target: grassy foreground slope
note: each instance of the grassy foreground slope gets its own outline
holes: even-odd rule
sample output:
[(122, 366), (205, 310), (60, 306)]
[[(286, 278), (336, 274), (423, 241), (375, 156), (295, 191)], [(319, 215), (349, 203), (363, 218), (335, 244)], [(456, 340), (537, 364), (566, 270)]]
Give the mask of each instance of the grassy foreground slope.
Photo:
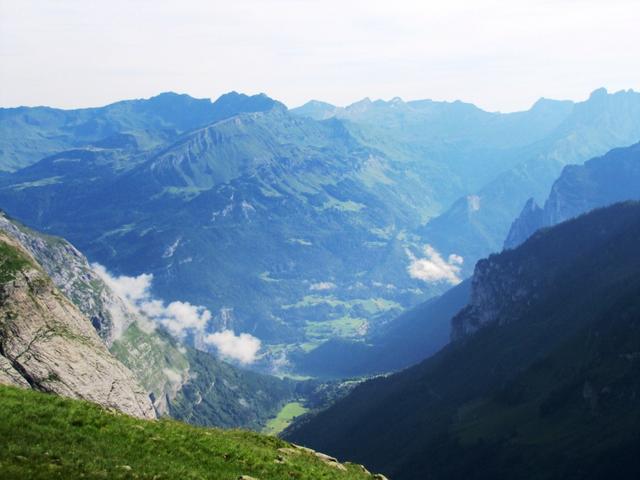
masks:
[(290, 444), (277, 438), (239, 430), (204, 429), (172, 421), (143, 421), (121, 414), (108, 412), (93, 404), (11, 387), (0, 386), (0, 410), (4, 419), (0, 424), (0, 477), (14, 479), (69, 478), (207, 479), (234, 480), (243, 475), (261, 479), (361, 479), (373, 478), (358, 465), (329, 465), (311, 452), (293, 448)]

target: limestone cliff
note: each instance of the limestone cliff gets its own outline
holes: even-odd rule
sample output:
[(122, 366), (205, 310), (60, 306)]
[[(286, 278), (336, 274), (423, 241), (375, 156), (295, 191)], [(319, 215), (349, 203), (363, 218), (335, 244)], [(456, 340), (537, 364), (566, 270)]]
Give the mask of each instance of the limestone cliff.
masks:
[(135, 315), (115, 293), (106, 285), (89, 264), (86, 258), (72, 245), (63, 239), (36, 232), (7, 217), (4, 213), (0, 211), (0, 229), (18, 241), (38, 262), (63, 294), (68, 298), (88, 317), (100, 336), (108, 346), (125, 331), (128, 326), (136, 320)]
[(86, 400), (142, 418), (155, 418), (156, 414), (146, 392), (135, 379), (132, 373), (110, 353), (88, 320), (71, 301), (66, 298), (30, 253), (15, 239), (0, 231), (0, 354), (1, 382)]
[(0, 212), (0, 229), (16, 240), (30, 253), (49, 276), (57, 288), (89, 319), (100, 337), (115, 356), (132, 371), (139, 383), (151, 394), (156, 411), (162, 415), (169, 414), (168, 404), (175, 398), (177, 392), (189, 377), (189, 366), (184, 354), (167, 337), (143, 327), (147, 322), (107, 285), (91, 266), (86, 257), (71, 244), (62, 238), (46, 235), (28, 228)]

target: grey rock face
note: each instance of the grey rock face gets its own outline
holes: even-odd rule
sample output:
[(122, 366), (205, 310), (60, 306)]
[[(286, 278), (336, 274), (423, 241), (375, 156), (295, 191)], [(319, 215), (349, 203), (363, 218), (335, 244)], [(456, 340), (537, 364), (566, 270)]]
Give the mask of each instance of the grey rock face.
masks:
[(504, 248), (514, 248), (525, 241), (538, 229), (552, 226), (585, 213), (596, 208), (607, 206), (622, 201), (640, 199), (640, 143), (628, 147), (615, 149), (603, 156), (590, 160), (583, 165), (573, 165), (565, 167), (560, 176), (553, 185), (543, 208), (539, 208), (532, 199), (527, 202), (520, 215), (513, 223), (504, 244)]
[(533, 233), (544, 225), (544, 212), (542, 208), (538, 206), (534, 199), (530, 197), (519, 216), (513, 223), (504, 244), (504, 248), (515, 248), (525, 239), (529, 237)]
[(41, 234), (22, 226), (6, 217), (5, 213), (0, 212), (0, 230), (19, 241), (22, 246), (35, 258), (63, 294), (68, 298), (88, 317), (100, 336), (109, 347), (134, 320), (135, 316), (92, 269), (87, 260), (73, 245), (62, 239)]
[(155, 409), (161, 416), (169, 413), (168, 403), (174, 399), (176, 394), (188, 377), (188, 360), (166, 338), (144, 328), (145, 323), (103, 280), (93, 269), (84, 255), (64, 239), (46, 235), (23, 226), (0, 212), (0, 229), (19, 242), (39, 263), (59, 290), (88, 318), (102, 340), (116, 357), (131, 370), (142, 386), (153, 395)]
[(535, 297), (535, 290), (528, 279), (523, 268), (496, 262), (493, 255), (477, 263), (472, 280), (471, 300), (468, 305), (453, 317), (451, 339), (455, 341), (473, 333), (488, 324), (505, 322), (509, 318), (513, 317), (515, 312), (522, 311)]
[(30, 388), (29, 384), (20, 374), (13, 366), (9, 360), (1, 354), (0, 357), (0, 384), (9, 385), (15, 386), (23, 388)]
[[(0, 233), (0, 241), (7, 250), (26, 260), (18, 269), (4, 276), (0, 288), (0, 352), (3, 356), (0, 381), (13, 384), (28, 385), (34, 389), (93, 402), (108, 408), (113, 408), (133, 416), (151, 419), (156, 417), (155, 411), (146, 393), (126, 367), (111, 355), (102, 341), (84, 315), (53, 284), (51, 280), (28, 252), (16, 240)], [(17, 379), (16, 372), (23, 380)]]

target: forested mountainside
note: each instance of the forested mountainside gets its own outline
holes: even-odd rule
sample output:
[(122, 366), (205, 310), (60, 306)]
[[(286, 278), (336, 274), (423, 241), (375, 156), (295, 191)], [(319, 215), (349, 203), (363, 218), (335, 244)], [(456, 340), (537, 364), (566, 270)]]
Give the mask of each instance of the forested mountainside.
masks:
[(448, 343), (451, 335), (451, 318), (469, 302), (471, 281), (466, 280), (442, 294), (404, 312), (374, 335), (366, 342), (360, 342), (337, 339), (328, 341), (299, 359), (293, 358), (300, 372), (308, 375), (336, 377), (340, 378), (393, 372), (411, 366), (434, 354)]
[(453, 318), (453, 342), (429, 359), (401, 373), (363, 383), (343, 400), (286, 434), (288, 439), (369, 464), (396, 479), (433, 478), (595, 479), (612, 477), (635, 478), (640, 471), (637, 451), (640, 446), (639, 370), (640, 332), (640, 202), (627, 202), (600, 209), (538, 232), (515, 249), (492, 255), (478, 263), (473, 275), (470, 303)]

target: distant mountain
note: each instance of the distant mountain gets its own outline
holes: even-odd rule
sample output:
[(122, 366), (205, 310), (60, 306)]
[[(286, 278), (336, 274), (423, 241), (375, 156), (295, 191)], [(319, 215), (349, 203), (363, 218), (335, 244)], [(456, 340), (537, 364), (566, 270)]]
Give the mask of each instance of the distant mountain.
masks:
[(0, 213), (0, 230), (36, 259), (62, 294), (71, 300), (80, 311), (76, 313), (76, 318), (84, 315), (86, 324), (93, 326), (113, 355), (129, 368), (141, 386), (151, 395), (155, 409), (162, 416), (168, 416), (198, 425), (261, 429), (269, 418), (276, 415), (284, 403), (298, 397), (298, 385), (294, 382), (239, 369), (208, 354), (182, 344), (161, 328), (152, 325), (113, 291), (95, 271), (80, 252), (63, 239), (41, 234), (18, 223)]
[[(386, 101), (365, 99), (343, 108), (339, 108), (314, 101), (296, 109), (292, 113), (319, 119), (334, 118), (342, 120), (352, 135), (362, 143), (401, 163), (401, 168), (427, 180), (425, 192), (442, 208), (446, 208), (459, 197), (456, 192), (472, 192), (522, 160), (523, 151), (552, 134), (571, 114), (575, 105), (569, 101), (540, 100), (528, 111), (506, 114), (487, 112), (471, 104), (463, 102), (441, 102), (429, 100), (405, 101), (399, 98)], [(432, 209), (425, 213), (425, 221), (437, 211)]]
[(426, 361), (400, 373), (360, 384), (350, 395), (286, 435), (291, 440), (381, 468), (393, 479), (434, 478), (492, 479), (496, 478), (595, 479), (612, 477), (633, 478), (640, 472), (638, 457), (640, 416), (637, 394), (640, 376), (638, 319), (640, 314), (640, 202), (612, 205), (536, 233), (520, 247), (494, 255), (477, 263), (472, 282), (471, 302), (453, 318), (454, 342)]
[(166, 92), (149, 99), (120, 101), (103, 107), (68, 110), (45, 107), (0, 108), (0, 171), (12, 171), (29, 165), (54, 153), (77, 148), (112, 148), (121, 147), (130, 149), (150, 150), (175, 139), (183, 132), (247, 111), (263, 111), (272, 108), (276, 102), (263, 95), (249, 96), (232, 92), (221, 97), (215, 102), (205, 99), (195, 99), (187, 95)]
[[(501, 246), (511, 222), (526, 199), (547, 189), (563, 164), (585, 159), (640, 134), (638, 123), (639, 94), (624, 92), (612, 95), (600, 92), (581, 104), (541, 100), (529, 111), (510, 114), (489, 113), (464, 102), (403, 101), (397, 98), (388, 102), (364, 100), (336, 112), (321, 122), (305, 115), (304, 109), (292, 111), (266, 96), (247, 97), (233, 92), (212, 103), (168, 96), (180, 105), (196, 102), (203, 111), (187, 123), (180, 110), (147, 106), (151, 100), (123, 104), (132, 112), (122, 129), (113, 127), (108, 136), (95, 135), (89, 147), (80, 135), (75, 147), (52, 154), (21, 170), (0, 176), (0, 205), (11, 215), (44, 232), (63, 236), (116, 275), (154, 274), (153, 294), (169, 302), (178, 299), (208, 308), (213, 314), (208, 329), (250, 333), (262, 340), (263, 352), (256, 368), (282, 371), (331, 339), (369, 344), (403, 311), (440, 294), (470, 274), (476, 260)], [(161, 127), (171, 124), (172, 134), (152, 146), (139, 144), (138, 124)], [(113, 105), (100, 114), (124, 122)], [(308, 358), (331, 352), (335, 341)], [(76, 134), (54, 122), (71, 139)], [(141, 116), (140, 110), (154, 112), (154, 118)]]
[(291, 110), (293, 114), (311, 118), (315, 120), (325, 120), (329, 118), (335, 117), (340, 109), (337, 107), (328, 103), (316, 100), (311, 100), (303, 105)]
[(504, 244), (505, 248), (514, 248), (525, 240), (539, 228), (551, 226), (599, 207), (603, 207), (620, 201), (640, 199), (640, 142), (630, 147), (615, 149), (603, 156), (589, 160), (583, 165), (565, 167), (560, 176), (553, 185), (543, 208), (538, 207), (534, 199), (529, 199), (519, 217), (514, 221)]
[(531, 145), (521, 151), (519, 162), (478, 189), (469, 191), (439, 216), (429, 221), (420, 232), (422, 238), (440, 251), (454, 252), (465, 258), (464, 273), (470, 273), (478, 259), (501, 249), (512, 222), (528, 199), (532, 197), (539, 201), (546, 198), (552, 185), (565, 165), (582, 163), (590, 158), (604, 154), (613, 148), (626, 146), (636, 143), (640, 138), (640, 93), (629, 91), (608, 94), (603, 88), (594, 92), (587, 101), (575, 104), (570, 113), (545, 139)]

